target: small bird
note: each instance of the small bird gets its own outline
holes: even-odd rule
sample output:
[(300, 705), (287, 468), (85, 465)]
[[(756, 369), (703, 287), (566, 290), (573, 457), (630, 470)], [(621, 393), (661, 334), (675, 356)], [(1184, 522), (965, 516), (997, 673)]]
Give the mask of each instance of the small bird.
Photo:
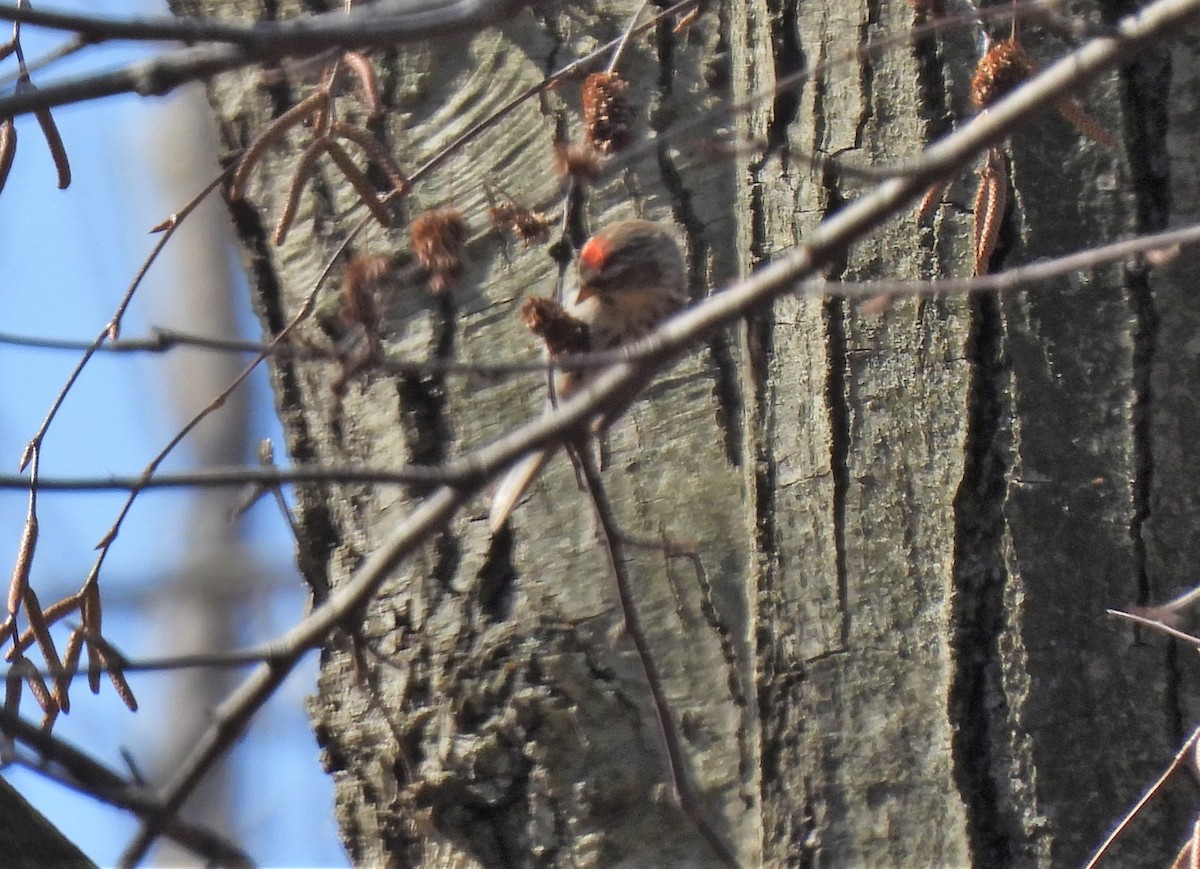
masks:
[[(673, 235), (660, 224), (644, 220), (625, 220), (609, 225), (589, 239), (579, 252), (577, 283), (561, 307), (545, 299), (526, 299), (525, 322), (544, 340), (549, 358), (563, 353), (611, 350), (641, 338), (688, 303), (685, 262)], [(552, 448), (533, 453), (516, 464), (503, 479), (493, 499), (489, 521), (492, 533), (496, 533), (505, 523), (520, 498), (555, 452)], [(567, 399), (589, 382), (594, 370), (557, 372), (554, 379), (554, 392), (559, 399)], [(564, 322), (581, 328), (565, 330), (574, 338), (560, 341), (530, 321), (547, 312), (560, 332)]]

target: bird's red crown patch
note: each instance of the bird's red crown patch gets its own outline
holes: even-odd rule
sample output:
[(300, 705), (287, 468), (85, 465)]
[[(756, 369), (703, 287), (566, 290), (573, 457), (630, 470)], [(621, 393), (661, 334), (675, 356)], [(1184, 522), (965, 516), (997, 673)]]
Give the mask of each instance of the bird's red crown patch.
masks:
[(593, 270), (600, 270), (611, 252), (611, 246), (607, 240), (598, 235), (592, 237), (583, 247), (580, 252), (580, 259), (583, 264)]

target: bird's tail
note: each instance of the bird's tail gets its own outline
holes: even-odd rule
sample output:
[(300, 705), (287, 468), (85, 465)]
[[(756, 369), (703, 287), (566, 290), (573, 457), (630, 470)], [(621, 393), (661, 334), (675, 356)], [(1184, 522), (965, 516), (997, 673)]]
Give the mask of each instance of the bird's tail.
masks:
[(554, 454), (555, 450), (543, 449), (528, 455), (510, 469), (501, 482), (492, 501), (489, 518), (490, 531), (493, 535), (505, 524), (519, 500)]

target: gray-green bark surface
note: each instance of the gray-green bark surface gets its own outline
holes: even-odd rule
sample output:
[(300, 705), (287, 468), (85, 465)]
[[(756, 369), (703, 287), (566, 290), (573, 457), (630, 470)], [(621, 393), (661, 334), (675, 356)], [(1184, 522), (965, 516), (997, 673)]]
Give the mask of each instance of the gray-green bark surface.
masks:
[[(1163, 597), (1190, 583), (1196, 457), (1190, 443), (1193, 306), (1186, 263), (1154, 276), (1113, 266), (1005, 298), (907, 300), (872, 318), (839, 300), (789, 299), (751, 317), (742, 335), (718, 337), (658, 379), (609, 436), (607, 486), (628, 532), (697, 544), (709, 591), (685, 561), (631, 550), (639, 601), (706, 814), (747, 865), (1071, 865), (1080, 862), (1168, 759), (1191, 722), (1191, 660), (1105, 616), (1103, 608)], [(483, 502), (460, 517), (391, 580), (366, 614), (327, 646), (312, 717), (337, 789), (337, 813), (352, 860), (364, 865), (709, 865), (715, 858), (670, 799), (650, 699), (620, 620), (587, 500), (560, 456), (503, 534), (489, 539)], [(621, 69), (632, 83), (640, 136), (660, 143), (626, 173), (591, 192), (584, 211), (591, 227), (636, 214), (673, 223), (685, 241), (696, 297), (771, 259), (868, 183), (805, 161), (813, 152), (864, 165), (903, 161), (970, 111), (965, 91), (977, 56), (973, 34), (960, 30), (841, 62), (729, 123), (770, 146), (769, 153), (716, 159), (697, 133), (665, 138), (672, 123), (909, 28), (913, 13), (904, 2), (759, 3), (714, 6), (688, 29), (635, 40)], [(1163, 200), (1167, 156), (1194, 189), (1193, 130), (1178, 70), (1153, 57), (1087, 96), (1100, 121), (1126, 138), (1130, 158), (1086, 140), (1056, 115), (1035, 119), (1008, 148), (1014, 201), (1001, 245), (1006, 264), (1044, 257), (1188, 218)], [(332, 365), (288, 362), (272, 370), (294, 460), (385, 465), (440, 462), (541, 411), (542, 380), (357, 374), (336, 413)], [(634, 5), (536, 7), (493, 31), (375, 55), (389, 111), (373, 128), (409, 170), (545, 73), (620, 32)], [(557, 271), (546, 251), (487, 237), (470, 243), (467, 274), (444, 298), (397, 286), (384, 319), (388, 353), (488, 360), (534, 354), (514, 312), (525, 293), (549, 293)], [(279, 331), (362, 209), (338, 174), (324, 161), (282, 248), (268, 240), (305, 132), (297, 129), (268, 158), (235, 213), (266, 331)], [(552, 145), (560, 131), (579, 137), (577, 83), (570, 82), (522, 107), (421, 182), (405, 204), (406, 215), (450, 202), (477, 220), (487, 207), (487, 185), (540, 208), (556, 205)], [(343, 580), (421, 493), (378, 486), (303, 487), (300, 562), (318, 597)], [(826, 274), (847, 279), (964, 275), (970, 268), (971, 176), (952, 185), (932, 227), (906, 214), (878, 231)], [(218, 78), (211, 92), (227, 143), (239, 149), (303, 92), (240, 75)], [(1115, 859), (1122, 865), (1162, 865), (1183, 840), (1187, 803), (1172, 793), (1130, 831)], [(354, 248), (391, 253), (407, 247), (402, 219), (394, 231), (371, 225)], [(179, 10), (265, 15), (254, 2), (179, 3)], [(1046, 59), (1064, 46), (1030, 28), (1024, 43)], [(280, 2), (272, 15), (312, 11)]]

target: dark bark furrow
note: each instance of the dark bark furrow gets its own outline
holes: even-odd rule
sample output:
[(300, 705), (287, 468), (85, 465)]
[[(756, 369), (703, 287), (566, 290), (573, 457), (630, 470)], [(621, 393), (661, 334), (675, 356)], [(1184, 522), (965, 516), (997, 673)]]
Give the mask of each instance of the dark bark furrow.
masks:
[[(921, 98), (926, 124), (926, 140), (932, 143), (951, 131), (953, 120), (942, 54), (939, 44), (938, 35), (934, 32), (927, 32), (914, 38), (912, 45), (913, 54), (917, 64), (917, 85)], [(919, 11), (915, 16), (914, 25), (920, 26), (929, 19)]]
[(861, 150), (871, 121), (875, 113), (873, 102), (874, 96), (873, 89), (875, 72), (872, 57), (868, 49), (872, 28), (879, 25), (879, 0), (867, 0), (865, 5), (866, 11), (865, 19), (859, 27), (859, 36), (858, 43), (860, 50), (858, 65), (859, 75), (860, 111), (856, 127), (855, 140), (855, 148)]
[(1007, 378), (1002, 361), (1002, 325), (997, 302), (993, 297), (978, 297), (971, 302), (972, 325), (966, 352), (971, 364), (971, 384), (964, 448), (964, 473), (954, 502), (955, 524), (952, 649), (955, 663), (949, 695), (949, 714), (953, 729), (952, 752), (956, 784), (966, 809), (971, 851), (978, 865), (1001, 868), (1012, 864), (1010, 807), (1002, 806), (995, 781), (1002, 772), (996, 766), (997, 729), (1005, 723), (1000, 710), (1000, 638), (1005, 627), (1003, 614), (1006, 574), (1003, 552), (1003, 512), (1008, 474), (1006, 422), (1011, 411), (1005, 399)]
[[(805, 69), (806, 59), (799, 41), (797, 17), (799, 0), (786, 0), (780, 5), (777, 0), (770, 0), (767, 4), (771, 14), (771, 32), (775, 69), (775, 80), (780, 80)], [(799, 110), (799, 88), (794, 86), (778, 91), (774, 100), (766, 137), (768, 154), (783, 149), (786, 145), (789, 137), (788, 128), (795, 119)]]
[[(1127, 295), (1134, 319), (1132, 334), (1132, 438), (1134, 474), (1131, 486), (1132, 510), (1130, 530), (1136, 600), (1141, 604), (1156, 602), (1173, 591), (1171, 580), (1155, 571), (1156, 560), (1150, 552), (1153, 504), (1156, 490), (1154, 421), (1155, 413), (1154, 377), (1162, 324), (1151, 281), (1146, 267), (1126, 269)], [(1171, 61), (1169, 52), (1160, 52), (1126, 68), (1121, 72), (1122, 96), (1130, 172), (1134, 180), (1136, 219), (1139, 232), (1155, 233), (1168, 227), (1174, 207), (1167, 139), (1169, 116), (1165, 96), (1171, 91)], [(1165, 714), (1173, 727), (1175, 740), (1182, 740), (1193, 725), (1183, 697), (1190, 675), (1180, 668), (1192, 666), (1179, 661), (1179, 648), (1172, 643), (1166, 647), (1166, 669), (1171, 675), (1164, 687)]]
[(830, 464), (832, 475), (832, 500), (830, 514), (835, 554), (836, 585), (841, 621), (840, 646), (847, 649), (850, 642), (850, 614), (848, 580), (846, 562), (846, 505), (851, 482), (849, 459), (851, 447), (850, 419), (851, 413), (847, 395), (849, 369), (846, 327), (846, 303), (839, 299), (831, 299), (825, 306), (827, 369), (825, 396), (830, 428)]
[[(693, 205), (691, 193), (671, 156), (671, 148), (664, 142), (657, 150), (658, 164), (663, 185), (671, 194), (673, 215), (686, 234), (689, 272), (691, 281), (690, 295), (693, 300), (704, 298), (710, 289), (710, 269), (711, 253), (703, 222)], [(733, 466), (740, 466), (743, 440), (740, 394), (737, 384), (737, 371), (727, 336), (721, 332), (707, 341), (710, 377), (712, 376), (716, 418), (729, 463)]]
[[(788, 765), (788, 733), (771, 723), (778, 719), (774, 711), (788, 706), (788, 664), (770, 627), (775, 623), (780, 580), (780, 551), (776, 518), (777, 476), (773, 446), (775, 435), (771, 363), (774, 353), (774, 312), (771, 308), (747, 316), (745, 330), (745, 404), (748, 412), (749, 450), (746, 478), (753, 523), (751, 531), (755, 567), (747, 594), (753, 614), (753, 633), (750, 640), (753, 657), (757, 712), (761, 728), (761, 746), (758, 759), (759, 798), (763, 811), (764, 859), (776, 849), (784, 851), (788, 837), (787, 819), (776, 819), (772, 806), (781, 801), (778, 792), (781, 771)], [(770, 258), (762, 185), (759, 178), (761, 163), (749, 168), (752, 180), (747, 211), (750, 224), (749, 260), (752, 270), (766, 264)]]

